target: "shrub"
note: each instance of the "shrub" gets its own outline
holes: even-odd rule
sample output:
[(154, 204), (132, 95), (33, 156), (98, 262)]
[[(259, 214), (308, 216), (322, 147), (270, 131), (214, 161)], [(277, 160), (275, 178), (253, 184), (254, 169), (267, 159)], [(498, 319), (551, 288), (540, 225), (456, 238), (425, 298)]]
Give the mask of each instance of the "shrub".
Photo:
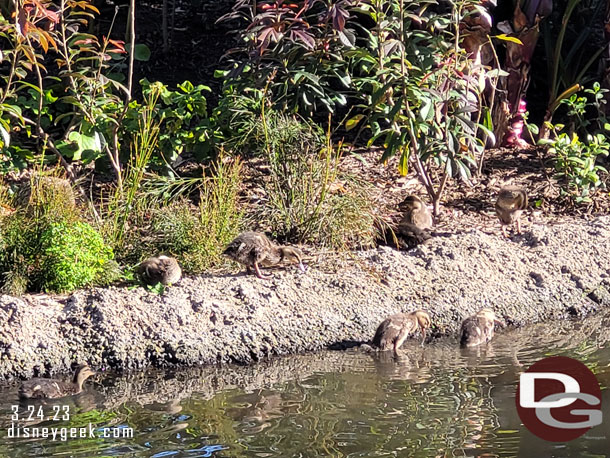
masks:
[[(200, 85), (194, 86), (189, 80), (177, 85), (176, 90), (172, 90), (159, 82), (151, 83), (144, 78), (140, 83), (142, 88), (143, 104), (132, 101), (129, 105), (122, 128), (124, 134), (135, 137), (141, 133), (142, 119), (149, 116), (148, 125), (155, 125), (161, 127), (155, 147), (154, 153), (151, 157), (151, 165), (160, 170), (169, 171), (168, 164), (173, 164), (183, 153), (192, 153), (198, 160), (208, 159), (213, 156), (215, 144), (218, 134), (213, 127), (207, 111), (207, 101), (203, 93), (210, 90), (208, 86)], [(133, 140), (138, 141), (138, 137)]]
[(261, 89), (268, 84), (275, 106), (280, 109), (308, 114), (319, 112), (333, 112), (348, 102), (345, 93), (351, 91), (350, 82), (349, 64), (343, 53), (354, 47), (355, 34), (345, 26), (350, 15), (349, 10), (352, 2), (348, 0), (323, 0), (298, 4), (276, 0), (267, 2), (253, 3), (247, 0), (239, 0), (234, 3), (233, 11), (223, 18), (245, 20), (248, 24), (238, 32), (239, 46), (230, 53), (238, 58), (232, 61), (232, 68), (222, 75), (241, 90), (252, 87)]
[(335, 248), (341, 248), (372, 245), (375, 239), (374, 218), (374, 209), (365, 184), (339, 170), (340, 148), (334, 149), (327, 134), (325, 145), (320, 131), (295, 118), (272, 112), (265, 121), (267, 136), (267, 155), (271, 172), (266, 188), (268, 203), (257, 211), (261, 213), (254, 216), (273, 232), (277, 238), (298, 242), (308, 242)]
[(62, 222), (41, 226), (22, 210), (7, 218), (3, 223), (2, 232), (3, 249), (0, 263), (3, 280), (2, 290), (7, 293), (17, 295), (29, 291), (69, 292), (80, 287), (96, 284), (105, 284), (117, 278), (118, 274), (116, 267), (111, 263), (113, 256), (112, 250), (105, 244), (100, 234), (85, 222)]
[(2, 290), (7, 293), (17, 295), (29, 291), (68, 292), (80, 287), (111, 282), (119, 276), (118, 268), (112, 264), (112, 250), (106, 246), (100, 234), (86, 223), (81, 222), (70, 183), (58, 177), (34, 175), (29, 183), (22, 186), (13, 200), (17, 205), (16, 209), (0, 219), (1, 242), (0, 259), (0, 269)]
[(491, 137), (491, 132), (480, 124), (481, 92), (487, 75), (483, 67), (474, 63), (461, 46), (460, 24), (477, 8), (477, 2), (466, 0), (451, 2), (449, 10), (431, 8), (432, 3), (426, 0), (408, 2), (372, 0), (360, 3), (360, 11), (375, 23), (365, 31), (366, 38), (363, 47), (351, 52), (358, 76), (353, 78), (364, 112), (357, 114), (346, 121), (346, 128), (370, 129), (369, 145), (379, 140), (385, 149), (382, 162), (395, 155), (400, 156), (399, 167), (400, 174), (406, 174), (412, 165), (434, 204), (434, 213), (438, 215), (440, 202), (447, 183), (454, 176), (468, 181), (471, 174), (470, 168), (476, 165), (475, 154), (482, 152), (484, 144), (481, 140), (481, 130)]
[(47, 230), (41, 234), (41, 241), (42, 269), (40, 281), (40, 289), (45, 291), (62, 292), (69, 292), (81, 287), (101, 282), (105, 283), (109, 281), (107, 270), (112, 268), (110, 262), (113, 257), (112, 249), (106, 245), (100, 234), (87, 223), (77, 222), (75, 223), (52, 223)]
[(20, 188), (15, 198), (15, 204), (19, 207), (23, 207), (30, 217), (38, 224), (66, 221), (73, 221), (78, 219), (78, 211), (74, 192), (69, 181), (59, 177), (34, 174), (28, 183), (23, 184)]
[(239, 159), (225, 160), (221, 157), (212, 168), (211, 176), (205, 178), (200, 187), (200, 201), (196, 212), (185, 198), (178, 200), (165, 207), (158, 209), (153, 217), (151, 228), (154, 235), (149, 251), (167, 252), (179, 257), (185, 272), (200, 273), (210, 267), (223, 263), (222, 252), (225, 246), (237, 235), (243, 213), (239, 210), (237, 199), (241, 181), (241, 163)]
[(549, 152), (554, 156), (553, 160), (557, 175), (563, 186), (562, 193), (566, 195), (576, 203), (591, 203), (590, 196), (596, 189), (606, 187), (601, 178), (601, 174), (607, 174), (607, 170), (598, 164), (598, 156), (608, 156), (610, 151), (610, 144), (604, 134), (598, 134), (594, 136), (588, 136), (587, 142), (582, 142), (576, 134), (570, 136), (565, 133), (560, 133), (555, 140), (546, 143), (550, 144)]

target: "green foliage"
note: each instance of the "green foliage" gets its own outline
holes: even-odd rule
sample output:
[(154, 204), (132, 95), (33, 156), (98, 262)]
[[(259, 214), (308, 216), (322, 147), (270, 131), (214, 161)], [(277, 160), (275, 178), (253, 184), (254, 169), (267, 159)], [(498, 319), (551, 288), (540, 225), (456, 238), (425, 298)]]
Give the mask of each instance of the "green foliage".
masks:
[(101, 235), (87, 223), (78, 222), (70, 224), (60, 223), (51, 224), (41, 235), (40, 239), (42, 262), (42, 266), (40, 290), (56, 292), (69, 292), (81, 287), (94, 284), (103, 278), (106, 283), (108, 279), (106, 270), (113, 257), (112, 249), (105, 244)]
[(610, 143), (605, 135), (599, 134), (592, 136), (588, 136), (586, 142), (582, 142), (576, 134), (561, 133), (553, 140), (545, 143), (550, 145), (549, 151), (554, 157), (554, 163), (557, 174), (564, 186), (562, 190), (565, 195), (578, 204), (591, 202), (590, 195), (599, 188), (605, 188), (605, 184), (601, 178), (601, 174), (607, 174), (607, 170), (597, 163), (599, 156), (608, 156), (610, 151)]
[(222, 252), (227, 244), (238, 234), (242, 217), (242, 213), (238, 206), (237, 198), (241, 183), (241, 163), (239, 159), (231, 160), (221, 158), (211, 167), (211, 175), (205, 178), (199, 187), (200, 199), (198, 207), (195, 211), (185, 199), (176, 200), (169, 205), (158, 209), (154, 214), (151, 226), (152, 231), (155, 235), (154, 240), (148, 248), (150, 252), (166, 252), (179, 257), (183, 269), (190, 273), (202, 273), (205, 269), (223, 264)]
[(360, 106), (364, 112), (348, 120), (346, 128), (355, 128), (358, 124), (371, 130), (370, 145), (380, 139), (385, 149), (383, 160), (397, 154), (401, 156), (399, 167), (401, 173), (406, 174), (411, 163), (434, 203), (436, 213), (447, 180), (455, 175), (467, 180), (470, 176), (470, 167), (476, 164), (474, 155), (484, 149), (479, 132), (484, 131), (489, 137), (492, 133), (479, 123), (480, 93), (484, 85), (485, 71), (474, 63), (461, 47), (460, 23), (476, 9), (476, 2), (466, 0), (452, 3), (450, 13), (439, 13), (431, 8), (432, 1), (422, 0), (412, 2), (371, 0), (361, 3), (356, 11), (368, 17), (375, 25), (366, 32), (366, 45), (347, 53), (353, 60), (358, 76), (353, 79), (362, 102)]
[[(141, 82), (144, 103), (131, 102), (128, 109), (123, 127), (126, 134), (132, 135), (139, 131), (143, 110), (149, 110), (152, 115), (152, 121), (160, 127), (157, 149), (159, 153), (152, 156), (152, 164), (158, 169), (165, 169), (181, 155), (185, 153), (191, 153), (198, 159), (206, 159), (213, 155), (217, 134), (207, 113), (207, 102), (203, 93), (211, 91), (209, 87), (202, 85), (195, 86), (187, 80), (178, 86), (174, 92), (160, 82), (151, 83), (144, 78)], [(149, 105), (154, 99), (154, 106)]]
[(566, 108), (565, 116), (568, 121), (568, 128), (570, 132), (575, 132), (581, 135), (593, 134), (599, 132), (610, 131), (610, 124), (605, 114), (605, 107), (606, 103), (605, 96), (609, 91), (607, 89), (603, 89), (599, 83), (595, 81), (590, 88), (585, 89), (583, 94), (575, 93), (568, 98), (562, 99), (560, 103)]
[[(0, 90), (0, 148), (4, 170), (26, 167), (35, 157), (34, 150), (44, 154), (52, 153), (65, 166), (71, 162), (89, 163), (104, 158), (101, 162), (106, 168), (109, 163), (121, 188), (124, 160), (132, 151), (144, 110), (150, 110), (149, 101), (155, 98), (153, 116), (156, 124), (162, 127), (150, 165), (167, 173), (172, 171), (170, 166), (182, 153), (192, 153), (198, 160), (213, 156), (216, 132), (207, 113), (207, 103), (203, 94), (209, 87), (184, 82), (174, 91), (159, 83), (150, 83), (145, 79), (141, 81), (143, 102), (133, 101), (130, 81), (124, 83), (127, 51), (123, 42), (107, 38), (100, 39), (83, 31), (98, 11), (91, 3), (74, 0), (67, 0), (60, 6), (46, 1), (42, 3), (25, 0), (17, 25), (1, 19), (0, 37), (10, 45), (0, 58), (9, 61), (8, 72), (0, 72), (0, 79), (7, 87)], [(135, 47), (134, 59), (144, 61), (150, 57), (150, 49), (138, 43)]]
[(373, 244), (375, 237), (373, 204), (368, 194), (367, 186), (339, 170), (340, 149), (332, 146), (328, 134), (325, 143), (321, 132), (309, 125), (292, 117), (273, 112), (264, 118), (267, 141), (267, 158), (271, 171), (270, 180), (266, 183), (267, 203), (263, 208), (258, 208), (254, 217), (278, 238), (295, 242), (308, 242), (339, 249), (369, 246)]
[(7, 70), (0, 75), (4, 83), (0, 95), (0, 120), (4, 168), (23, 167), (33, 158), (31, 151), (35, 149), (44, 154), (51, 152), (65, 164), (67, 160), (90, 162), (105, 154), (109, 157), (116, 171), (120, 172), (118, 139), (115, 134), (123, 114), (123, 102), (119, 93), (129, 93), (128, 89), (118, 82), (125, 66), (124, 59), (125, 50), (123, 42), (106, 38), (101, 40), (83, 30), (98, 11), (90, 2), (67, 0), (58, 5), (50, 1), (43, 2), (24, 0), (19, 6), (18, 18), (14, 23), (3, 20), (0, 25), (1, 37), (8, 46), (2, 51), (9, 64)]
[(346, 27), (351, 2), (347, 0), (324, 0), (300, 4), (275, 1), (257, 5), (247, 0), (238, 0), (231, 13), (223, 18), (245, 20), (247, 24), (239, 33), (240, 45), (232, 54), (232, 67), (224, 76), (240, 90), (251, 87), (262, 89), (268, 84), (276, 108), (306, 114), (311, 114), (321, 111), (332, 113), (348, 102), (345, 93), (352, 89), (348, 62), (344, 57), (344, 51), (353, 48), (355, 40), (354, 32)]
[(265, 139), (264, 131), (260, 117), (263, 105), (266, 101), (263, 90), (252, 88), (244, 88), (240, 90), (229, 84), (224, 84), (223, 91), (213, 115), (215, 124), (221, 133), (224, 148), (230, 151), (236, 151), (245, 156), (258, 153), (264, 149)]
[(0, 220), (1, 239), (0, 267), (2, 290), (7, 293), (17, 295), (29, 291), (68, 292), (80, 287), (96, 284), (106, 284), (117, 279), (120, 273), (116, 265), (112, 262), (113, 254), (111, 249), (106, 246), (100, 234), (89, 225), (80, 221), (74, 202), (74, 195), (67, 191), (64, 180), (53, 177), (40, 177), (32, 179), (29, 185), (29, 192), (25, 193), (28, 198), (22, 200), (17, 196), (18, 209)]
[(126, 251), (126, 231), (131, 223), (142, 224), (137, 219), (145, 210), (149, 202), (145, 199), (139, 199), (140, 188), (158, 141), (160, 120), (155, 119), (154, 111), (163, 85), (155, 84), (144, 100), (143, 106), (139, 113), (137, 129), (134, 133), (131, 145), (132, 149), (125, 171), (124, 180), (118, 181), (109, 199), (102, 202), (101, 215), (97, 214), (97, 223), (105, 237), (117, 253)]

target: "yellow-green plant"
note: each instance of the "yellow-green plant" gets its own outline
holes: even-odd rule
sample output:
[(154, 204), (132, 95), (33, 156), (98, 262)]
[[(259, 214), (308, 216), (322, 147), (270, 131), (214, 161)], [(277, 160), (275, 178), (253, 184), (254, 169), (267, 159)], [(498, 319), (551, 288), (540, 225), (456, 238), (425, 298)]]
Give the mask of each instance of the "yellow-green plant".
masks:
[(267, 157), (271, 173), (266, 185), (267, 203), (255, 212), (255, 217), (264, 225), (263, 229), (271, 231), (277, 238), (297, 242), (308, 242), (335, 248), (369, 246), (373, 244), (376, 236), (375, 225), (375, 214), (367, 185), (342, 171), (339, 166), (341, 157), (342, 145), (333, 145), (330, 130), (325, 135), (312, 126), (296, 118), (271, 111), (267, 113), (263, 112), (262, 117), (265, 130)]
[(112, 262), (113, 256), (112, 249), (104, 243), (102, 236), (91, 226), (82, 220), (69, 182), (58, 177), (34, 175), (30, 181), (20, 189), (13, 201), (18, 207), (0, 219), (0, 226), (2, 246), (0, 252), (0, 284), (4, 292), (17, 295), (29, 291), (68, 292), (80, 287), (109, 282), (115, 279), (118, 273)]
[(200, 198), (199, 205), (195, 208), (185, 199), (176, 200), (156, 210), (151, 225), (153, 235), (149, 249), (154, 247), (154, 251), (171, 253), (179, 258), (185, 271), (192, 273), (200, 273), (208, 268), (217, 266), (223, 262), (222, 253), (225, 247), (239, 232), (243, 212), (238, 205), (238, 194), (240, 189), (242, 164), (239, 158), (232, 159), (221, 155), (210, 168), (210, 175), (204, 178), (199, 187)]
[(109, 200), (102, 205), (102, 215), (98, 217), (98, 223), (102, 228), (107, 239), (116, 250), (124, 250), (126, 230), (129, 223), (142, 224), (142, 221), (134, 221), (134, 218), (144, 213), (142, 206), (147, 206), (149, 202), (145, 199), (138, 198), (142, 183), (158, 139), (160, 121), (154, 117), (154, 112), (162, 87), (161, 85), (153, 85), (142, 108), (138, 131), (134, 134), (131, 146), (131, 154), (125, 170), (124, 180), (118, 182)]
[(609, 172), (598, 163), (598, 156), (608, 156), (610, 152), (610, 144), (604, 134), (598, 134), (594, 136), (589, 136), (584, 143), (574, 132), (571, 136), (566, 133), (561, 133), (553, 140), (542, 142), (549, 145), (549, 152), (553, 157), (553, 161), (557, 175), (562, 185), (562, 193), (578, 204), (588, 203), (592, 202), (590, 196), (599, 188), (605, 188), (605, 183), (601, 178)]

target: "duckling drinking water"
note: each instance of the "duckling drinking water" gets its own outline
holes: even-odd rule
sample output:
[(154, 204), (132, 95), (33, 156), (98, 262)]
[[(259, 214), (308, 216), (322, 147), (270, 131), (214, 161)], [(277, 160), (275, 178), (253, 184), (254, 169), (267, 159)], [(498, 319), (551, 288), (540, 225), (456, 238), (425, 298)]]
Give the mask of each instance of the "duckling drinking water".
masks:
[(72, 382), (69, 382), (47, 378), (33, 378), (22, 383), (19, 389), (19, 394), (21, 398), (43, 399), (46, 398), (59, 398), (67, 396), (79, 394), (83, 391), (83, 385), (86, 379), (96, 373), (87, 365), (81, 365), (76, 370)]
[(520, 219), (521, 215), (528, 205), (528, 197), (525, 189), (514, 186), (508, 186), (501, 188), (495, 206), (496, 213), (502, 225), (502, 232), (507, 237), (506, 226), (516, 223), (517, 233), (521, 234)]
[(171, 285), (176, 283), (181, 279), (182, 271), (176, 259), (162, 255), (161, 256), (148, 258), (137, 267), (136, 272), (145, 284), (153, 286), (159, 283), (166, 285)]
[(386, 351), (392, 348), (396, 354), (407, 337), (415, 332), (419, 328), (422, 335), (422, 346), (425, 340), (427, 330), (431, 325), (431, 320), (429, 314), (421, 309), (410, 313), (401, 313), (393, 315), (384, 320), (378, 327), (372, 343), (382, 351)]
[(460, 344), (466, 347), (474, 347), (490, 341), (494, 335), (495, 325), (505, 326), (503, 322), (498, 320), (494, 312), (490, 309), (485, 308), (476, 314), (465, 319), (462, 324), (460, 334), (461, 335)]
[(284, 246), (277, 246), (272, 242), (262, 233), (249, 231), (241, 234), (230, 243), (222, 254), (233, 260), (246, 266), (249, 274), (253, 270), (258, 278), (267, 279), (271, 277), (263, 275), (260, 268), (275, 266), (283, 262), (298, 263), (298, 267), (303, 272), (307, 271), (302, 261), (303, 254), (297, 248)]

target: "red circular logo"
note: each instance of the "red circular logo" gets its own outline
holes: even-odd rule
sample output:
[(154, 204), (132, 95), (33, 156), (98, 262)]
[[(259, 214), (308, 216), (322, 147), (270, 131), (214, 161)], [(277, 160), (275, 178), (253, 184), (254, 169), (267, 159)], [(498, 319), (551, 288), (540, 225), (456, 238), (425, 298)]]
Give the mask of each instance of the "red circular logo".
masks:
[(566, 442), (580, 437), (592, 427), (601, 424), (602, 417), (601, 406), (601, 392), (599, 384), (594, 374), (583, 363), (568, 357), (558, 356), (543, 359), (535, 363), (525, 372), (521, 374), (516, 396), (517, 411), (523, 424), (535, 435), (547, 441)]

